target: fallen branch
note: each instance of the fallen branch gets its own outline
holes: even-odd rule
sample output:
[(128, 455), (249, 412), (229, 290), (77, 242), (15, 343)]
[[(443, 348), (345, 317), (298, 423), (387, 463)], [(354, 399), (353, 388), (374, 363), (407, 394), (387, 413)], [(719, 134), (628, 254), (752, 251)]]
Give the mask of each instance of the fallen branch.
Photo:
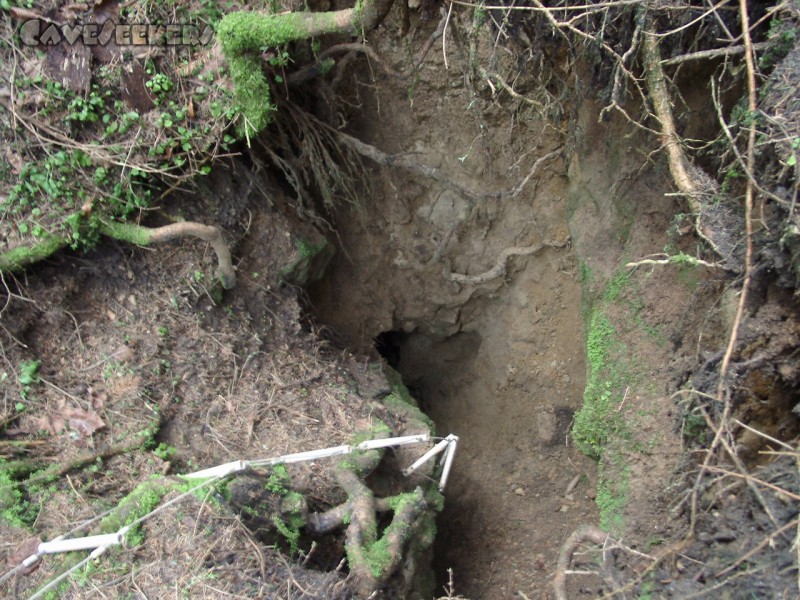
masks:
[(58, 464), (52, 464), (52, 458), (33, 459), (22, 459), (5, 463), (3, 469), (13, 477), (18, 477), (35, 472), (50, 464), (46, 469), (27, 479), (16, 482), (11, 485), (28, 485), (45, 481), (51, 481), (100, 460), (105, 460), (111, 457), (141, 449), (143, 445), (154, 436), (157, 431), (158, 425), (156, 431), (149, 429), (141, 432), (129, 439), (112, 445), (100, 451), (82, 454)]

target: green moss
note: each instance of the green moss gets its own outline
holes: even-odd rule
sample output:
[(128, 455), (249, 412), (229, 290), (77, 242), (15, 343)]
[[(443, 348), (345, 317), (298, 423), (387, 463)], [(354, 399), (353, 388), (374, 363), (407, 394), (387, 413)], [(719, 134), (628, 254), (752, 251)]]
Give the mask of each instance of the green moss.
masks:
[(67, 240), (54, 236), (47, 236), (43, 239), (32, 246), (19, 246), (0, 254), (0, 272), (6, 273), (20, 271), (26, 267), (50, 256), (60, 249), (67, 245)]
[(202, 485), (213, 478), (188, 478), (179, 476), (179, 482), (176, 486), (176, 490), (181, 493), (191, 492), (199, 500), (203, 502), (209, 503), (217, 507), (221, 507), (223, 502), (219, 499), (230, 500), (231, 493), (225, 481), (221, 480), (214, 484), (209, 486)]
[(402, 493), (394, 496), (388, 499), (388, 503), (390, 507), (395, 513), (403, 509), (408, 505), (419, 501), (419, 492), (409, 492), (407, 493)]
[(333, 245), (323, 238), (320, 242), (314, 243), (301, 238), (295, 241), (296, 252), (296, 259), (279, 271), (279, 281), (289, 283), (303, 287), (307, 286), (323, 277), (328, 266), (335, 253)]
[(406, 415), (410, 418), (418, 421), (428, 427), (431, 435), (435, 435), (435, 425), (431, 419), (419, 409), (417, 402), (402, 381), (402, 376), (395, 370), (390, 367), (386, 366), (384, 372), (392, 393), (382, 399), (382, 403), (391, 410)]
[(217, 36), (227, 57), (233, 54), (242, 54), (255, 51), (260, 52), (269, 47), (274, 47), (287, 42), (307, 37), (306, 28), (304, 24), (306, 17), (301, 13), (287, 13), (275, 15), (269, 15), (257, 12), (239, 11), (227, 14), (219, 23), (217, 31)]
[[(351, 567), (361, 561), (366, 565), (373, 577), (379, 579), (387, 573), (392, 565), (392, 557), (388, 548), (388, 541), (389, 537), (396, 534), (404, 538), (408, 537), (409, 523), (394, 519), (379, 538), (374, 527), (365, 531), (359, 547), (349, 540), (346, 546), (346, 550)], [(410, 504), (422, 502), (422, 491), (418, 489), (413, 492), (400, 494), (389, 499), (389, 504), (395, 514), (404, 509)], [(361, 553), (355, 551), (361, 549)]]
[(225, 16), (218, 25), (217, 36), (228, 63), (230, 76), (234, 84), (235, 90), (234, 99), (241, 117), (237, 130), (241, 137), (249, 139), (265, 128), (270, 123), (276, 106), (271, 101), (270, 88), (263, 71), (261, 55), (266, 48), (278, 46), (287, 42), (307, 37), (303, 24), (303, 14), (289, 13), (278, 15), (269, 15), (253, 12), (234, 12)]
[(390, 427), (381, 420), (377, 420), (370, 429), (363, 431), (356, 432), (352, 437), (349, 443), (354, 446), (366, 441), (377, 439), (384, 437), (390, 437), (393, 433)]
[(602, 461), (599, 466), (599, 473), (596, 501), (599, 511), (599, 524), (603, 530), (617, 534), (622, 532), (624, 525), (624, 509), (627, 503), (628, 487), (630, 472), (630, 467), (622, 464), (622, 458), (620, 454), (615, 454), (612, 469)]
[(625, 425), (622, 417), (616, 409), (618, 392), (622, 384), (624, 367), (619, 356), (621, 348), (616, 335), (616, 330), (601, 308), (592, 311), (586, 337), (587, 379), (582, 408), (576, 413), (573, 431), (573, 438), (581, 451), (596, 459), (601, 458), (604, 448), (610, 439), (625, 432)]
[(445, 496), (440, 491), (435, 483), (431, 482), (425, 491), (425, 501), (428, 507), (436, 512), (440, 512), (444, 509), (445, 501)]
[(382, 537), (369, 547), (365, 554), (367, 565), (374, 577), (378, 578), (384, 572), (390, 568), (392, 560), (391, 556), (388, 550), (388, 543), (386, 537)]
[(430, 418), (417, 407), (415, 401), (412, 405), (401, 396), (393, 393), (380, 400), (384, 405), (391, 410), (402, 414), (406, 414), (411, 418), (423, 424), (428, 428), (431, 435), (435, 435), (435, 424)]
[[(121, 501), (113, 512), (100, 521), (99, 526), (100, 533), (113, 533), (118, 531), (123, 527), (135, 521), (149, 513), (159, 505), (166, 494), (177, 486), (173, 483), (163, 479), (145, 481), (140, 484), (127, 496)], [(131, 531), (128, 535), (129, 544), (143, 541), (143, 536), (140, 531)]]
[(108, 222), (101, 225), (100, 229), (103, 234), (118, 240), (144, 246), (150, 245), (152, 230), (132, 223), (128, 223)]

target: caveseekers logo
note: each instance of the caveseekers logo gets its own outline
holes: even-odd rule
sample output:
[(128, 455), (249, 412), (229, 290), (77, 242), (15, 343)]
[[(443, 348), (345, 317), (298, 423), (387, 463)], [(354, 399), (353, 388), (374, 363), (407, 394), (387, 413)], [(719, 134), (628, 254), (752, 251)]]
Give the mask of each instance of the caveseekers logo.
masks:
[(207, 45), (213, 41), (215, 33), (211, 26), (206, 25), (202, 28), (191, 24), (174, 24), (162, 25), (140, 24), (118, 24), (108, 20), (102, 24), (91, 23), (70, 25), (65, 23), (60, 25), (40, 19), (33, 19), (23, 23), (20, 29), (20, 35), (22, 43), (29, 46), (45, 45), (54, 46), (62, 42), (72, 45), (79, 41), (88, 46), (105, 46), (113, 40), (117, 46), (196, 46)]

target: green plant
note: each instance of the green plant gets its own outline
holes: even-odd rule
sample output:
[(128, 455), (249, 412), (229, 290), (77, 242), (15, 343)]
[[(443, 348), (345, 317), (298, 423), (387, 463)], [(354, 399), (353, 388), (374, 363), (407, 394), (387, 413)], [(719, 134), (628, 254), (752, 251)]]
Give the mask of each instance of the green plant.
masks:
[(306, 523), (300, 514), (293, 513), (285, 517), (275, 515), (272, 520), (277, 530), (281, 535), (288, 542), (290, 555), (295, 556), (299, 550), (300, 528)]
[(0, 517), (12, 526), (27, 529), (34, 523), (38, 515), (39, 506), (26, 499), (9, 470), (5, 468), (6, 461), (0, 458)]
[(278, 464), (273, 467), (273, 470), (270, 476), (265, 483), (265, 489), (275, 494), (282, 496), (286, 495), (289, 491), (288, 486), (290, 479), (286, 466), (282, 464)]
[(40, 380), (38, 374), (41, 361), (37, 360), (29, 360), (20, 363), (19, 368), (18, 381), (21, 387), (21, 395), (22, 399), (27, 399), (32, 385), (39, 383)]
[(92, 123), (97, 122), (100, 118), (101, 112), (104, 107), (105, 103), (101, 95), (93, 91), (85, 98), (76, 96), (71, 99), (67, 107), (67, 112), (66, 119), (69, 121), (85, 123)]
[[(630, 476), (630, 467), (622, 464), (622, 454), (616, 453), (613, 458), (610, 465), (603, 462), (599, 463), (596, 503), (599, 510), (599, 524), (601, 529), (612, 532), (622, 532), (624, 525), (624, 518), (623, 511), (627, 503), (628, 489), (628, 484)], [(609, 468), (613, 464), (613, 469)]]
[(144, 84), (156, 97), (157, 101), (161, 101), (165, 95), (171, 91), (174, 85), (168, 76), (162, 73), (156, 73)]
[[(794, 167), (797, 163), (797, 156), (794, 152), (787, 158), (786, 163), (787, 166)], [(791, 143), (792, 150), (796, 150), (800, 149), (800, 137), (794, 137)]]
[(162, 442), (152, 451), (156, 456), (165, 461), (171, 460), (177, 451), (175, 447), (169, 445)]

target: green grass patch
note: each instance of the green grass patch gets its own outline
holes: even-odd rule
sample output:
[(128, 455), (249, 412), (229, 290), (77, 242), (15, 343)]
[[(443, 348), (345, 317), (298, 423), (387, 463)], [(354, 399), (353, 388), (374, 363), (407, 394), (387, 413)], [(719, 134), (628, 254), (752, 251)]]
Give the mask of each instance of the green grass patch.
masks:
[(581, 282), (583, 286), (583, 310), (585, 322), (587, 377), (582, 406), (575, 416), (572, 434), (578, 449), (599, 462), (599, 475), (596, 502), (600, 511), (600, 526), (607, 531), (621, 531), (624, 524), (624, 511), (627, 501), (629, 469), (624, 463), (625, 452), (636, 451), (631, 430), (621, 406), (626, 389), (637, 384), (641, 378), (639, 365), (624, 342), (625, 336), (648, 334), (646, 324), (640, 314), (644, 307), (643, 302), (639, 300), (627, 270), (619, 270), (605, 284), (601, 294), (592, 291), (592, 287), (597, 284), (587, 266), (581, 269)]

